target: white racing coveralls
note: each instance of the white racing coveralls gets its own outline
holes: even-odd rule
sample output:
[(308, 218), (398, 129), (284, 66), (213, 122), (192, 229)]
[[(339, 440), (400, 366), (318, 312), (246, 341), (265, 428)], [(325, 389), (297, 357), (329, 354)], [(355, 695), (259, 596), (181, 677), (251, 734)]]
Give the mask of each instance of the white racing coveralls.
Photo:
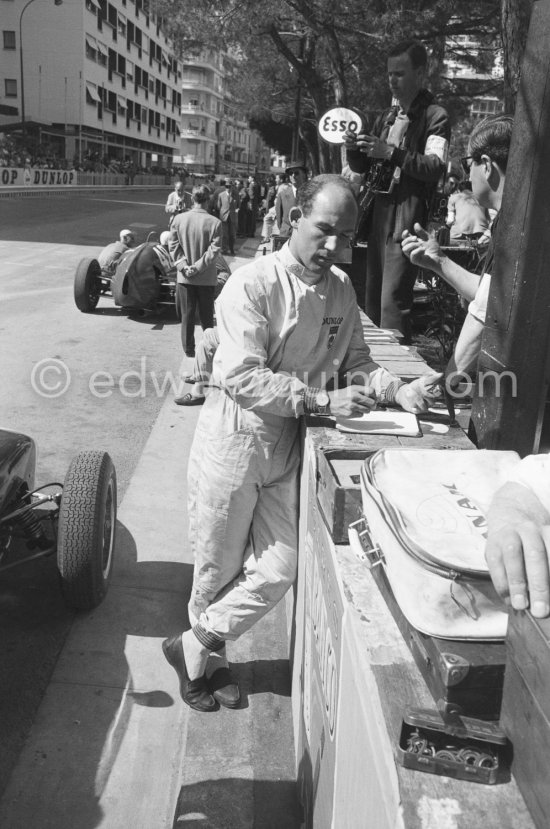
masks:
[(298, 419), (303, 412), (305, 387), (324, 388), (329, 380), (344, 371), (362, 372), (365, 379), (382, 399), (385, 390), (395, 388), (396, 378), (373, 362), (364, 340), (354, 289), (347, 275), (334, 267), (318, 284), (309, 286), (296, 276), (305, 270), (293, 257), (287, 244), (278, 252), (258, 259), (234, 272), (215, 306), (220, 343), (214, 361), (212, 388), (201, 411), (191, 451), (188, 470), (190, 543), (195, 557), (194, 582), (188, 613), (213, 640), (237, 639), (278, 602), (295, 580), (297, 557), (299, 441)]

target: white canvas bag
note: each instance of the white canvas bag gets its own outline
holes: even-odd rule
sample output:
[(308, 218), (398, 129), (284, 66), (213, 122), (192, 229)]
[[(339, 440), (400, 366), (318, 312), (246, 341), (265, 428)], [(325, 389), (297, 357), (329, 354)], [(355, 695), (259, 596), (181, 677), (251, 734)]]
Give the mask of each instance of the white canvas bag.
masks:
[(504, 483), (521, 458), (514, 452), (485, 450), (450, 450), (384, 449), (376, 452), (364, 462), (361, 473), (362, 500), (370, 537), (377, 548), (395, 598), (408, 621), (421, 632), (440, 638), (494, 640), (506, 638), (507, 610), (493, 588), (484, 556), (487, 508), (495, 491)]

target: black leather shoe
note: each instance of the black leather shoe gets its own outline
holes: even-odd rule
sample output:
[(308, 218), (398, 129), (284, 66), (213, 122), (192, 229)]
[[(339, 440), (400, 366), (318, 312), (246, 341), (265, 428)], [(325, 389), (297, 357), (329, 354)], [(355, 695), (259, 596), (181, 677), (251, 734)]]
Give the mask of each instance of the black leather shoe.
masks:
[(228, 708), (237, 708), (240, 703), (240, 693), (238, 685), (228, 668), (224, 667), (217, 669), (210, 678), (206, 679), (207, 686), (215, 701), (221, 705)]
[(217, 710), (217, 703), (207, 687), (205, 675), (191, 681), (188, 675), (180, 636), (176, 636), (165, 640), (162, 644), (162, 648), (167, 661), (175, 670), (178, 676), (180, 685), (180, 695), (185, 703), (197, 711), (206, 712)]

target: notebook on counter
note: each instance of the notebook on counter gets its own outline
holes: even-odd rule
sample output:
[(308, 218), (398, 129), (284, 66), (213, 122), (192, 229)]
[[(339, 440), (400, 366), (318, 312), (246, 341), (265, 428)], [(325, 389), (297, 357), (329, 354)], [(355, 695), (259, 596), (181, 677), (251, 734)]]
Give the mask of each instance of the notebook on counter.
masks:
[(336, 417), (336, 428), (343, 432), (370, 434), (382, 434), (421, 437), (422, 433), (416, 415), (409, 412), (385, 410), (376, 410), (358, 416), (348, 417)]

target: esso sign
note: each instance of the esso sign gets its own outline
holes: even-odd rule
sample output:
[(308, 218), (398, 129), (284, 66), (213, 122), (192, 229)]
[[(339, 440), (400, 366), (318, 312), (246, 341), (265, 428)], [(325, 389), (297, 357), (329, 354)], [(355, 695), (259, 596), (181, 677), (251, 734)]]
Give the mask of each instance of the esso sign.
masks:
[(321, 118), (318, 125), (318, 130), (322, 139), (331, 144), (340, 144), (344, 143), (344, 133), (349, 130), (357, 134), (362, 130), (362, 121), (358, 113), (353, 110), (342, 107), (337, 107), (326, 112)]

